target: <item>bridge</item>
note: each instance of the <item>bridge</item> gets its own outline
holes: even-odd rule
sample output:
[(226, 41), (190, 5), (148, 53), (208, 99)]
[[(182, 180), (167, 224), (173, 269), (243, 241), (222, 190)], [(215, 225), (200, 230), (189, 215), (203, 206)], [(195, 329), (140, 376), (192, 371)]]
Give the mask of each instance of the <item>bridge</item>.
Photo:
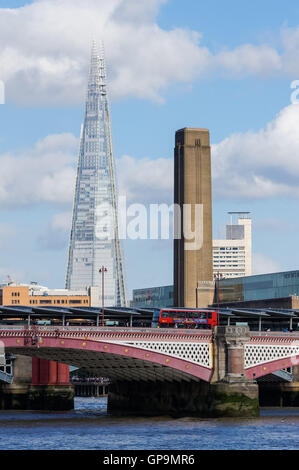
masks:
[[(213, 342), (215, 335), (209, 330), (185, 330), (145, 328), (73, 327), (62, 327), (44, 326), (40, 327), (2, 326), (0, 330), (0, 338), (7, 353), (25, 355), (47, 359), (71, 365), (111, 379), (140, 380), (202, 380), (210, 382), (213, 374)], [(299, 332), (290, 333), (276, 332), (250, 332), (249, 336), (243, 344), (243, 362), (242, 367), (247, 378), (252, 380), (277, 371), (299, 365)], [(235, 330), (242, 332), (245, 327), (225, 327), (228, 332)]]
[[(136, 404), (141, 401), (147, 403), (148, 411), (160, 408), (161, 412), (183, 411), (191, 407), (195, 414), (208, 415), (250, 415), (257, 412), (258, 387), (257, 380), (288, 368), (295, 368), (299, 363), (299, 332), (266, 332), (250, 331), (247, 326), (219, 326), (214, 331), (206, 330), (117, 327), (65, 326), (40, 326), (28, 325), (1, 325), (0, 338), (6, 353), (22, 355), (58, 363), (71, 365), (98, 375), (111, 378), (112, 383), (108, 398), (111, 410), (141, 411)], [(35, 386), (40, 383), (33, 372)], [(225, 396), (220, 404), (218, 399), (221, 395)], [(227, 412), (223, 409), (226, 402)], [(168, 404), (164, 403), (167, 396)]]
[(212, 332), (208, 330), (187, 330), (134, 328), (84, 327), (44, 327), (2, 326), (0, 332), (0, 338), (7, 352), (41, 358), (71, 365), (91, 372), (95, 375), (106, 377), (116, 380), (171, 380), (178, 381), (203, 380), (209, 382), (213, 373)]

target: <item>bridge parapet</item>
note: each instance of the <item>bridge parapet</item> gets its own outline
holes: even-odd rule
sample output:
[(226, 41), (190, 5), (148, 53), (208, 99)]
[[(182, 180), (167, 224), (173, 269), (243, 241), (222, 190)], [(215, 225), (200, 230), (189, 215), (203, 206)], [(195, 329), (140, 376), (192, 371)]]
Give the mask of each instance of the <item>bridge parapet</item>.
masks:
[(54, 337), (56, 336), (74, 338), (89, 337), (101, 339), (138, 340), (146, 340), (150, 341), (154, 340), (161, 341), (208, 342), (212, 342), (212, 332), (208, 330), (159, 329), (155, 328), (135, 328), (129, 327), (123, 328), (111, 327), (113, 328), (101, 327), (58, 327), (48, 326), (24, 328), (20, 327), (1, 326), (0, 337), (17, 336), (31, 337), (35, 336)]
[(247, 378), (255, 379), (279, 370), (295, 366), (299, 364), (299, 336), (298, 332), (293, 333), (285, 332), (261, 332), (257, 333), (251, 333), (250, 340), (244, 345), (244, 367)]
[(278, 331), (268, 332), (250, 331), (250, 342), (272, 342), (270, 341), (283, 343), (290, 342), (295, 340), (299, 340), (299, 333), (298, 331), (294, 332), (282, 332)]
[[(104, 370), (101, 376), (124, 375), (130, 380), (139, 373), (148, 377), (152, 373), (154, 378), (158, 372), (168, 377), (170, 373), (174, 377), (192, 380), (202, 379), (209, 382), (212, 373), (213, 363), (213, 357), (212, 332), (208, 330), (156, 329), (137, 328), (69, 327), (34, 327), (28, 328), (1, 328), (0, 335), (5, 344), (13, 350), (19, 347), (24, 353), (76, 365), (75, 361), (84, 362), (83, 358), (87, 358), (100, 370), (102, 365), (109, 368)], [(122, 361), (130, 367), (114, 367), (117, 356), (118, 364)], [(162, 366), (163, 370), (158, 371), (157, 365)], [(129, 358), (135, 360), (128, 363)]]

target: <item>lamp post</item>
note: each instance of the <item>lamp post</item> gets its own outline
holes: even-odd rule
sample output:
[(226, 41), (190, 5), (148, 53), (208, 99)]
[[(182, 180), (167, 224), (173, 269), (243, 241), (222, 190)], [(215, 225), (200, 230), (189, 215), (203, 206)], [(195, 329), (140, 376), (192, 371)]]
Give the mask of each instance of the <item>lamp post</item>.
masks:
[(217, 323), (219, 327), (219, 299), (220, 293), (219, 286), (220, 288), (219, 283), (220, 277), (222, 277), (222, 272), (221, 274), (218, 270), (217, 277), (218, 285), (217, 289), (218, 295), (218, 314)]
[(107, 273), (107, 268), (103, 266), (99, 269), (99, 273), (102, 274), (102, 325), (103, 327), (105, 323), (104, 322), (104, 275), (106, 271)]
[(221, 274), (218, 270), (217, 275), (215, 273), (214, 277), (217, 278), (217, 302), (218, 306), (217, 317), (217, 326), (219, 326), (219, 281), (221, 276), (222, 278), (222, 272)]

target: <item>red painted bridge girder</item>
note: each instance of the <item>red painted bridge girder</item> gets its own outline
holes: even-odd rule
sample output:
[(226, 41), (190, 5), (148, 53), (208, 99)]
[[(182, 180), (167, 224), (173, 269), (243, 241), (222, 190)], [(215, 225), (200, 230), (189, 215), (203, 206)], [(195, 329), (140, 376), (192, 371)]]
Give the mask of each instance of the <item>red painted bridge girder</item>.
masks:
[[(58, 329), (44, 327), (36, 329), (8, 329), (0, 330), (0, 339), (8, 351), (57, 361), (75, 365), (79, 360), (83, 363), (96, 359), (99, 368), (104, 357), (106, 365), (117, 357), (123, 359), (122, 368), (122, 373), (125, 374), (126, 364), (134, 377), (138, 376), (138, 366), (142, 375), (146, 372), (150, 376), (159, 372), (161, 378), (164, 374), (166, 379), (172, 376), (175, 380), (199, 380), (210, 381), (212, 373), (212, 357), (210, 367), (205, 366), (192, 359), (171, 354), (171, 349), (189, 347), (209, 346), (212, 356), (212, 336), (210, 331), (183, 331), (148, 329), (118, 329), (92, 328), (88, 330), (68, 327)], [(149, 349), (153, 343), (158, 345), (163, 343), (165, 351)], [(114, 366), (114, 378), (118, 376)], [(149, 365), (153, 365), (152, 371)]]
[[(255, 333), (251, 334), (250, 342), (244, 345), (245, 351), (245, 374), (249, 379), (253, 380), (280, 370), (292, 367), (299, 365), (299, 333), (279, 332)], [(254, 349), (256, 349), (256, 356), (255, 361), (251, 359), (252, 365), (248, 366), (251, 363), (246, 354), (253, 354)]]
[[(138, 370), (144, 369), (149, 375), (153, 372), (158, 373), (160, 378), (164, 375), (168, 378), (190, 380), (199, 379), (209, 382), (213, 371), (213, 363), (212, 332), (208, 330), (177, 330), (137, 328), (89, 328), (67, 327), (57, 328), (53, 327), (25, 328), (17, 327), (11, 328), (0, 328), (0, 339), (8, 351), (57, 361), (72, 365), (85, 364), (97, 358), (97, 366), (100, 370), (101, 361), (105, 361), (106, 365), (113, 362), (117, 358), (123, 358), (122, 363), (115, 361), (113, 365), (114, 377), (118, 377), (116, 369), (119, 365), (125, 375), (126, 367), (134, 377), (138, 376)], [(299, 346), (297, 354), (287, 354), (282, 350), (282, 357), (274, 357), (269, 361), (269, 355), (263, 353), (267, 360), (262, 360), (262, 349), (277, 350), (277, 347), (294, 347), (299, 345), (299, 334), (281, 333), (269, 333), (259, 334), (253, 333), (248, 343), (244, 344), (244, 373), (250, 380), (299, 364)], [(200, 357), (194, 353), (194, 348), (206, 348), (203, 357), (209, 349), (210, 363), (200, 363)], [(255, 360), (248, 363), (248, 349), (255, 346), (259, 347), (261, 352), (257, 351)], [(150, 370), (149, 365), (154, 365), (156, 369)], [(154, 343), (159, 346), (153, 348)]]

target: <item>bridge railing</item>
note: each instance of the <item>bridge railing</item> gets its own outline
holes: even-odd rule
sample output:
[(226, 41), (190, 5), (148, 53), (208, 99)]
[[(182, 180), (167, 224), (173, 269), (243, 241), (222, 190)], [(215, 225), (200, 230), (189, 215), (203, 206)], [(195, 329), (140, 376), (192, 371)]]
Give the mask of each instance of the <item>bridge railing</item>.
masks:
[(136, 333), (175, 334), (179, 335), (181, 334), (193, 336), (199, 334), (201, 335), (212, 336), (212, 330), (193, 329), (157, 328), (133, 327), (106, 327), (84, 326), (52, 326), (32, 325), (28, 326), (20, 325), (0, 325), (0, 335), (2, 331), (12, 331), (43, 332), (88, 332), (111, 333), (115, 332), (120, 333)]
[(253, 337), (270, 337), (268, 338), (278, 337), (287, 338), (285, 337), (294, 338), (299, 338), (299, 331), (291, 332), (275, 331), (267, 332), (269, 331), (264, 332), (254, 331), (250, 331), (250, 336)]

